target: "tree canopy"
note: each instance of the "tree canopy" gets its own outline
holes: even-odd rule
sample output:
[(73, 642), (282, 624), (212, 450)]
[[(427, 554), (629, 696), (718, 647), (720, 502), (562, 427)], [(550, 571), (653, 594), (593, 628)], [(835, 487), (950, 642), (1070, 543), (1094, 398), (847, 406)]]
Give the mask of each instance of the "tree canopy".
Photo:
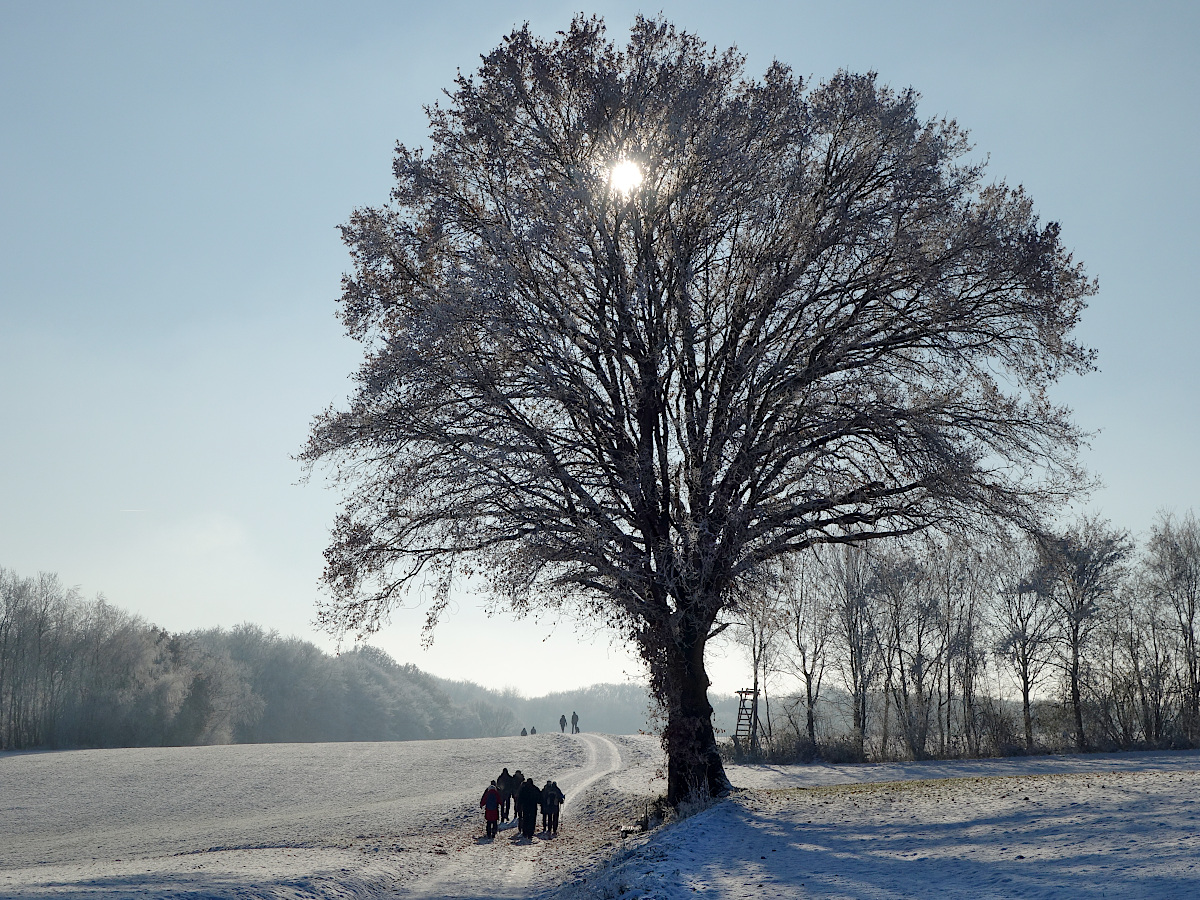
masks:
[(552, 41), (518, 29), (429, 111), (429, 150), (396, 147), (392, 196), (383, 206), (356, 210), (342, 231), (354, 265), (344, 280), (340, 317), (365, 351), (349, 407), (320, 415), (301, 457), (310, 464), (329, 461), (345, 497), (327, 554), (325, 624), (335, 631), (371, 630), (409, 588), (431, 590), (428, 624), (435, 625), (456, 574), (480, 572), (497, 597), (515, 606), (575, 604), (636, 641), (666, 713), (670, 798), (727, 786), (713, 738), (703, 651), (739, 581), (763, 564), (823, 543), (851, 543), (995, 517), (1033, 528), (1046, 504), (1064, 499), (1080, 482), (1075, 460), (1082, 435), (1047, 390), (1064, 373), (1089, 371), (1093, 354), (1070, 339), (1093, 284), (1062, 245), (1057, 223), (1041, 224), (1023, 190), (989, 182), (956, 123), (919, 117), (916, 92), (890, 90), (870, 74), (841, 73), (810, 86), (778, 62), (760, 79), (748, 77), (737, 51), (718, 52), (661, 20), (637, 19), (623, 49), (607, 39), (602, 21), (581, 16)]

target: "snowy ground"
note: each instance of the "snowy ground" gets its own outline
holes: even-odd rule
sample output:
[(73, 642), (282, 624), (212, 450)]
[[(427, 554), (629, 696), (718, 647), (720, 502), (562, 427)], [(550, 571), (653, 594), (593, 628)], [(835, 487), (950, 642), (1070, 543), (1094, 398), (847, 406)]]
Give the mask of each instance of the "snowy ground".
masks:
[[(608, 817), (622, 814), (622, 801), (610, 795), (606, 777), (642, 755), (640, 744), (620, 750), (618, 740), (588, 734), (428, 742), (260, 745), (11, 754), (0, 756), (0, 897), (263, 897), (282, 898), (417, 896), (429, 897), (524, 896), (531, 883), (546, 883), (546, 874), (591, 867), (609, 855), (616, 826), (582, 829), (575, 825), (591, 808), (606, 809)], [(479, 795), (503, 765), (539, 780), (556, 779), (568, 797), (559, 838), (514, 842), (510, 828), (493, 843), (483, 842)]]
[[(52, 897), (403, 898), (558, 897), (688, 898), (1063, 897), (1200, 897), (1200, 753), (1136, 754), (853, 766), (730, 767), (731, 779), (744, 790), (698, 814), (640, 837), (622, 840), (618, 827), (639, 817), (649, 797), (662, 791), (657, 741), (650, 737), (540, 735), (526, 738), (372, 744), (265, 745), (0, 755), (0, 898)], [(568, 796), (559, 837), (524, 842), (507, 829), (492, 843), (483, 839), (478, 796), (503, 765), (561, 784)]]
[(752, 789), (628, 845), (610, 863), (557, 893), (558, 898), (593, 897), (652, 898), (721, 898), (725, 900), (784, 898), (899, 898), (903, 897), (1042, 898), (1200, 898), (1200, 754), (1191, 753), (1131, 754), (860, 766), (730, 767), (732, 781)]

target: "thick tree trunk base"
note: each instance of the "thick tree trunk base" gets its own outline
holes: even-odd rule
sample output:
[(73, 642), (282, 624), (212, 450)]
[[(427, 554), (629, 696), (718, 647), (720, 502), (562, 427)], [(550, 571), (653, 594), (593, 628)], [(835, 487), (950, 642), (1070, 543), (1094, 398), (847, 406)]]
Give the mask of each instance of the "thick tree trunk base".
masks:
[(717, 746), (710, 717), (680, 717), (668, 725), (664, 740), (668, 758), (668, 784), (667, 801), (674, 807), (682, 802), (724, 796), (731, 788)]
[(691, 800), (724, 796), (731, 788), (718, 749), (712, 721), (713, 710), (706, 693), (709, 683), (703, 664), (703, 644), (691, 648), (672, 673), (671, 684), (673, 696), (669, 698), (667, 727), (662, 740), (668, 759), (668, 782), (667, 801), (672, 807)]

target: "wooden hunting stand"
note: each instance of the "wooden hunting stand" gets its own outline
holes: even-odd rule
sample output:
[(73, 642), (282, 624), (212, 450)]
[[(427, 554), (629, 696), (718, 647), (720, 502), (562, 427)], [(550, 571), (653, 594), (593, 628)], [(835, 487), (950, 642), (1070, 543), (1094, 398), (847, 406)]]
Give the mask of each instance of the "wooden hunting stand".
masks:
[(759, 738), (761, 727), (758, 715), (758, 688), (738, 690), (739, 708), (734, 737), (735, 748), (740, 751), (744, 749), (750, 752), (758, 752), (761, 746)]

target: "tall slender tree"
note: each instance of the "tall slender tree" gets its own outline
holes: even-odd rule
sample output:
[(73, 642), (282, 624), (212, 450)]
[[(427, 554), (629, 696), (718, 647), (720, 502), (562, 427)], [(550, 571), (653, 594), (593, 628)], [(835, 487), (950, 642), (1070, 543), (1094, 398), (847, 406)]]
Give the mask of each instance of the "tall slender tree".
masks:
[(1062, 246), (1057, 224), (1040, 224), (1025, 193), (984, 179), (957, 124), (918, 117), (916, 92), (889, 90), (872, 76), (845, 73), (810, 87), (777, 62), (760, 79), (748, 78), (736, 51), (717, 52), (662, 20), (638, 19), (624, 48), (607, 40), (600, 20), (579, 17), (554, 41), (517, 29), (430, 112), (428, 152), (397, 147), (390, 203), (356, 211), (343, 231), (355, 268), (344, 280), (341, 319), (366, 350), (350, 406), (319, 416), (302, 459), (331, 462), (346, 497), (327, 554), (325, 624), (334, 631), (370, 631), (408, 588), (428, 587), (430, 627), (445, 608), (456, 573), (486, 570), (497, 598), (516, 607), (572, 604), (611, 623), (637, 646), (665, 711), (669, 799), (727, 788), (711, 721), (704, 651), (735, 583), (764, 562), (824, 542), (860, 542), (981, 516), (1035, 524), (1040, 506), (1074, 490), (1079, 432), (1046, 391), (1063, 373), (1089, 371), (1092, 357), (1069, 337), (1094, 286)]
[[(784, 568), (780, 617), (783, 666), (802, 683), (805, 714), (805, 733), (810, 749), (817, 745), (816, 723), (817, 707), (825, 675), (834, 625), (834, 609), (829, 594), (821, 580), (822, 567), (816, 557), (819, 547)], [(790, 719), (793, 712), (785, 706)], [(797, 737), (801, 730), (796, 725)]]
[(736, 643), (747, 653), (752, 669), (752, 727), (749, 750), (753, 752), (760, 750), (763, 739), (770, 745), (773, 735), (769, 695), (769, 683), (776, 661), (778, 639), (784, 626), (780, 585), (777, 573), (764, 570), (732, 587), (728, 610)]
[(1185, 690), (1183, 713), (1184, 730), (1189, 741), (1195, 742), (1200, 735), (1200, 523), (1190, 511), (1181, 518), (1161, 512), (1152, 529), (1143, 564), (1145, 586), (1149, 594), (1173, 612), (1178, 632)]
[[(895, 552), (876, 559), (872, 582), (878, 608), (876, 639), (880, 645), (879, 652), (885, 668), (886, 689), (896, 709), (898, 725), (907, 750), (914, 759), (926, 759), (931, 719), (938, 710), (936, 695), (946, 663), (947, 643), (939, 616), (941, 611), (934, 576), (929, 567), (930, 555), (923, 559), (898, 547)], [(940, 751), (945, 752), (943, 736)]]
[(1066, 678), (1073, 718), (1076, 749), (1081, 753), (1088, 749), (1083, 717), (1083, 677), (1087, 645), (1107, 606), (1113, 602), (1128, 559), (1134, 550), (1128, 534), (1095, 517), (1086, 517), (1062, 534), (1043, 538), (1041, 543), (1042, 566), (1037, 577), (1038, 589), (1048, 596), (1057, 612), (1060, 663)]
[(1034, 735), (1032, 713), (1032, 696), (1053, 656), (1057, 621), (1048, 591), (1042, 584), (1040, 565), (1036, 561), (1036, 552), (1030, 545), (1010, 544), (1004, 548), (1007, 576), (1000, 581), (994, 612), (994, 624), (997, 636), (996, 651), (1015, 675), (1020, 689), (1026, 753), (1034, 751)]

